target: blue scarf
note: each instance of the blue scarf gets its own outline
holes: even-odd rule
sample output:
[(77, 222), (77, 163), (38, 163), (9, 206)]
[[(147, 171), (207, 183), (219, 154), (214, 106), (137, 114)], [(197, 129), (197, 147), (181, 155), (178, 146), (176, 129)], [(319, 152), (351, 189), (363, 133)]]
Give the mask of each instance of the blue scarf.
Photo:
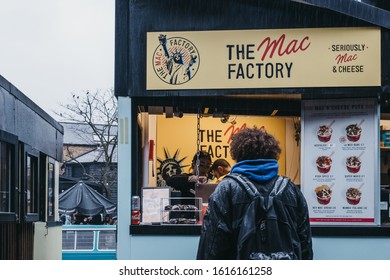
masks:
[(231, 169), (230, 173), (237, 173), (242, 174), (249, 179), (258, 183), (266, 182), (271, 179), (278, 174), (278, 164), (277, 160), (271, 159), (257, 159), (253, 160), (247, 160), (241, 161), (235, 164)]

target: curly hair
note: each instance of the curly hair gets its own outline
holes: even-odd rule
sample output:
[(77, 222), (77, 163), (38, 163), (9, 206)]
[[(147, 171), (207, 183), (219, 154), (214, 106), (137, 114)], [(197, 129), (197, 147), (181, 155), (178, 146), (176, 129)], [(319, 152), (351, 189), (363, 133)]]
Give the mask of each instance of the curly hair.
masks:
[(272, 135), (268, 133), (264, 128), (258, 128), (255, 126), (252, 128), (245, 128), (239, 131), (233, 135), (231, 144), (230, 145), (230, 149), (231, 157), (238, 162), (245, 160), (262, 159), (278, 159), (281, 152), (281, 149), (279, 145), (279, 141)]

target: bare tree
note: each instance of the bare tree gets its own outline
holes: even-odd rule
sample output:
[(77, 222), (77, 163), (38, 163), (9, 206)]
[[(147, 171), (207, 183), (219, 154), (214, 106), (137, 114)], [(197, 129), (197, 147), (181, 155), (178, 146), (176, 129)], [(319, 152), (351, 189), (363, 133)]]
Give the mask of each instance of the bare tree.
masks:
[[(73, 94), (70, 102), (66, 104), (60, 104), (61, 107), (65, 109), (62, 113), (55, 112), (62, 120), (87, 125), (75, 126), (74, 132), (87, 141), (93, 139), (97, 149), (101, 151), (104, 158), (100, 178), (96, 178), (96, 174), (83, 174), (103, 184), (108, 198), (111, 199), (112, 195), (112, 190), (113, 178), (111, 169), (117, 145), (117, 135), (118, 113), (117, 99), (114, 95), (113, 88), (105, 91), (98, 90), (93, 93), (87, 91), (79, 95)], [(82, 165), (77, 159), (80, 154), (69, 152), (67, 156), (74, 161)], [(85, 172), (84, 166), (82, 166), (84, 171)], [(93, 134), (91, 138), (91, 133)]]

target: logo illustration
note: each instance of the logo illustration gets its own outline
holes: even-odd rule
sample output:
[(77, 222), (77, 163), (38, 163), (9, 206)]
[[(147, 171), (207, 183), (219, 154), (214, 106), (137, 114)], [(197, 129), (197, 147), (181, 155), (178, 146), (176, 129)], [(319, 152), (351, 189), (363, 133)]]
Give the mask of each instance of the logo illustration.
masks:
[(160, 44), (156, 49), (153, 56), (153, 67), (155, 72), (160, 79), (166, 83), (176, 85), (184, 84), (193, 78), (197, 73), (199, 66), (199, 54), (197, 49), (194, 44), (185, 38), (177, 37), (167, 38), (166, 35), (161, 34), (158, 38)]
[(176, 150), (176, 151), (173, 157), (171, 157), (169, 151), (165, 148), (164, 147), (165, 159), (156, 158), (158, 159), (156, 160), (160, 163), (160, 167), (157, 170), (157, 185), (160, 186), (166, 186), (166, 179), (172, 176), (180, 174), (184, 172), (183, 168), (190, 166), (188, 165), (181, 165), (182, 163), (187, 157), (185, 157), (179, 160), (179, 150)]

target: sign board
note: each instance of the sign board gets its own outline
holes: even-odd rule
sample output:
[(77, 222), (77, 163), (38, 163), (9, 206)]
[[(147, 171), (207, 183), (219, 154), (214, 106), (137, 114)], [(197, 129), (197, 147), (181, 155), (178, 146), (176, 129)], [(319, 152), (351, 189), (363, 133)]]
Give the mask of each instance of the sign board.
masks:
[(301, 164), (302, 176), (302, 190), (308, 203), (311, 225), (371, 225), (379, 223), (379, 180), (378, 167), (379, 149), (378, 130), (379, 126), (378, 103), (376, 99), (355, 99), (349, 100), (344, 99), (340, 100), (313, 100), (303, 101), (302, 116), (302, 160)]
[(380, 28), (374, 27), (367, 28), (316, 28), (294, 29), (240, 30), (177, 32), (147, 32), (147, 90), (225, 89), (262, 88), (331, 87), (381, 86), (381, 53)]

